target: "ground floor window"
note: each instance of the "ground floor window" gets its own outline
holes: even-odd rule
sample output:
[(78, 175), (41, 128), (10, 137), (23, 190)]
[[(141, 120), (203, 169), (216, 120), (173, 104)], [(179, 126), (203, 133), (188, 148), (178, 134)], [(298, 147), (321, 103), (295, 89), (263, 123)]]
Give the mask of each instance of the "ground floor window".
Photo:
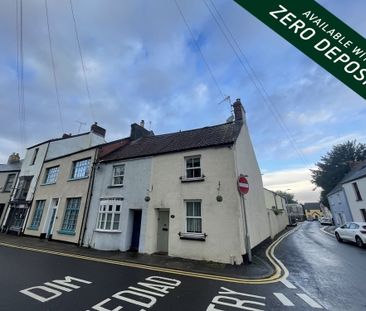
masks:
[(69, 234), (73, 234), (75, 233), (78, 216), (79, 211), (80, 207), (81, 198), (68, 198), (67, 200), (67, 204), (61, 229), (60, 233)]
[(186, 201), (186, 231), (190, 233), (202, 233), (202, 226), (201, 205), (201, 201)]
[(113, 199), (115, 200), (101, 200), (100, 203), (97, 224), (97, 230), (114, 231), (118, 231), (119, 229), (121, 209), (122, 205), (121, 204), (121, 200)]
[(32, 220), (30, 225), (30, 229), (32, 229), (37, 230), (40, 224), (44, 208), (46, 200), (37, 200), (36, 203), (34, 212)]

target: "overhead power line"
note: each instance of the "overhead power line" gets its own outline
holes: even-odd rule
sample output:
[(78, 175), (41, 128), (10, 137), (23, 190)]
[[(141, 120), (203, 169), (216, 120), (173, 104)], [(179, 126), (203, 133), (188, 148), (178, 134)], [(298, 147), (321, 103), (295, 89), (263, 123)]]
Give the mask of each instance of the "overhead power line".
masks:
[(24, 79), (24, 62), (23, 39), (23, 0), (16, 0), (16, 21), (17, 55), (17, 84), (18, 106), (18, 114), (19, 122), (20, 140), (22, 145), (25, 149), (26, 141), (25, 124), (26, 120), (25, 116), (26, 116), (25, 112)]
[[(217, 25), (220, 30), (231, 48), (236, 56), (240, 64), (249, 77), (255, 87), (259, 93), (270, 112), (276, 120), (279, 125), (283, 130), (292, 146), (302, 162), (306, 165), (309, 166), (305, 157), (302, 151), (298, 148), (295, 140), (292, 136), (288, 128), (282, 118), (275, 105), (271, 101), (268, 94), (263, 84), (257, 75), (254, 69), (251, 65), (249, 61), (229, 27), (227, 25), (222, 15), (217, 8), (213, 0), (209, 0), (211, 4), (214, 9), (215, 13), (208, 4), (206, 0), (203, 0), (205, 4)], [(225, 29), (224, 30), (217, 18), (215, 12), (219, 18)], [(226, 33), (225, 30), (230, 34), (231, 41)], [(236, 48), (234, 46), (231, 40), (234, 42)], [(239, 54), (236, 49), (238, 48)]]
[(186, 26), (189, 31), (193, 41), (196, 47), (199, 52), (206, 67), (220, 94), (222, 98), (226, 98), (217, 80), (214, 75), (212, 70), (203, 53), (198, 43), (190, 26), (186, 18), (185, 17), (183, 12), (177, 0), (174, 0), (177, 8)]
[(78, 49), (81, 62), (84, 80), (88, 98), (90, 112), (93, 122), (95, 122), (95, 118), (93, 110), (90, 92), (89, 85), (86, 72), (86, 69), (82, 52), (79, 36), (77, 24), (73, 7), (72, 0), (69, 0), (71, 12), (72, 14), (74, 27), (76, 39), (77, 41)]
[(47, 23), (48, 37), (50, 53), (52, 65), (52, 69), (54, 82), (55, 91), (57, 100), (57, 104), (61, 131), (64, 132), (63, 118), (62, 115), (60, 98), (59, 93), (58, 83), (56, 74), (56, 70), (54, 54), (52, 45), (52, 41), (50, 27), (49, 19), (48, 6), (48, 1), (46, 0), (44, 2), (45, 7), (46, 19)]

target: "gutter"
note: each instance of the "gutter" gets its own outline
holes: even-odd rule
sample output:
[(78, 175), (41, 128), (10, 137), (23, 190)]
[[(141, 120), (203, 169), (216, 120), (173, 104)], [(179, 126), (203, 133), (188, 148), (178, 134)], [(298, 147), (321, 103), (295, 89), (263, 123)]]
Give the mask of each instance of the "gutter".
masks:
[(91, 175), (88, 187), (87, 195), (85, 205), (82, 221), (81, 228), (81, 233), (79, 237), (77, 245), (81, 247), (85, 236), (86, 230), (87, 229), (86, 225), (89, 214), (90, 208), (91, 198), (93, 194), (93, 190), (95, 175), (95, 166), (96, 168), (98, 154), (100, 149), (96, 148), (95, 152), (94, 159), (91, 171)]

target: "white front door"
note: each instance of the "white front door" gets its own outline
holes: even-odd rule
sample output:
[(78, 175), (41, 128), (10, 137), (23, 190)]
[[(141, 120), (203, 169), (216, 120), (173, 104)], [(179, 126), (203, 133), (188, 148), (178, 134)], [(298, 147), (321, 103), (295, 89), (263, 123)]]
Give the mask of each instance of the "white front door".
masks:
[(158, 216), (158, 223), (157, 244), (157, 251), (159, 252), (168, 253), (168, 249), (169, 231), (169, 211), (159, 211)]
[(45, 226), (46, 238), (51, 238), (54, 229), (54, 225), (57, 213), (57, 211), (59, 200), (58, 198), (53, 198), (49, 207), (47, 219)]

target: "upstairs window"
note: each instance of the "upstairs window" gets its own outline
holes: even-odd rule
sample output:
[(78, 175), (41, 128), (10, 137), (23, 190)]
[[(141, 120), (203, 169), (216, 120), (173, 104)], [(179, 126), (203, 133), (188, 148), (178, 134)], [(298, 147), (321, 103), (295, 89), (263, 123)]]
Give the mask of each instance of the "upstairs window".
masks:
[(82, 160), (81, 160), (73, 162), (73, 166), (72, 170), (71, 179), (76, 179), (85, 178), (89, 176), (89, 173), (90, 159), (84, 159)]
[(55, 167), (47, 168), (44, 181), (44, 184), (51, 184), (56, 183), (57, 178), (58, 176), (59, 170), (59, 166)]
[(31, 163), (30, 165), (34, 165), (38, 154), (39, 148), (36, 148), (34, 151)]
[(201, 205), (201, 201), (187, 201), (186, 204), (186, 222), (187, 226), (186, 231), (189, 233), (202, 233), (202, 226)]
[(201, 157), (199, 156), (195, 156), (197, 157), (192, 157), (186, 158), (186, 178), (189, 179), (200, 178), (202, 177), (201, 170)]
[(360, 192), (358, 186), (356, 182), (352, 183), (352, 185), (354, 189), (356, 197), (357, 202), (358, 201), (362, 201), (361, 193)]
[(113, 170), (112, 185), (115, 186), (122, 186), (123, 184), (124, 179), (124, 175), (125, 165), (115, 165), (117, 166), (113, 166)]
[(10, 192), (12, 189), (13, 188), (16, 174), (9, 174), (3, 190), (5, 192)]

